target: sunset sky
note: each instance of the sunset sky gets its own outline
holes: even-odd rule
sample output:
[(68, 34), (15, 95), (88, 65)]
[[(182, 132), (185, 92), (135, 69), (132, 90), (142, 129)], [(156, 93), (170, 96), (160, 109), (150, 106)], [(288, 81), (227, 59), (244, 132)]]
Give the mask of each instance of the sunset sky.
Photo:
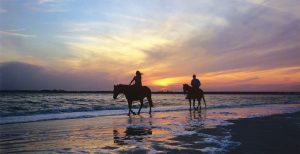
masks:
[(120, 83), (129, 84), (137, 69), (143, 73), (143, 84), (149, 86), (153, 91), (162, 90), (168, 90), (181, 91), (183, 83), (189, 83), (194, 73), (202, 81), (202, 88), (206, 91), (300, 91), (300, 0), (153, 0), (22, 0), (0, 0), (0, 90), (30, 90), (53, 89), (76, 90), (112, 90), (114, 84)]

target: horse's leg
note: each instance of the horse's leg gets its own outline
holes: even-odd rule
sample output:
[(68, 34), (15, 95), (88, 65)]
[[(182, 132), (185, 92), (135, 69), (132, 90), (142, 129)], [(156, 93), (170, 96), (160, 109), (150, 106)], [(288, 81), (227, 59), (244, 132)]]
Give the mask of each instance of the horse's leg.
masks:
[(193, 99), (193, 106), (194, 110), (197, 110), (195, 106), (195, 99)]
[(140, 107), (137, 114), (139, 115), (142, 107), (143, 105), (143, 99), (141, 99), (140, 102), (140, 104), (141, 102)]
[(153, 102), (152, 101), (151, 94), (147, 96), (147, 98), (149, 105), (150, 109), (149, 107), (149, 114), (151, 114), (152, 110)]
[(198, 104), (197, 111), (199, 108), (199, 106), (201, 111), (201, 98), (196, 99), (198, 100)]
[(137, 114), (131, 109), (131, 112), (135, 115)]
[(136, 114), (136, 113), (132, 111), (131, 107), (132, 109), (132, 101), (129, 101), (129, 114), (127, 115), (130, 115), (130, 112), (134, 114), (135, 116)]
[(130, 116), (131, 110), (131, 106), (132, 102), (130, 101), (128, 101), (128, 109), (129, 113), (128, 111), (128, 116)]
[(197, 108), (196, 106), (195, 110), (198, 110), (199, 106), (199, 100), (200, 99), (196, 98), (198, 103)]
[(191, 110), (191, 106), (192, 102), (191, 104), (191, 99), (189, 99), (189, 100), (190, 112)]
[(202, 96), (204, 103), (206, 109), (206, 101), (204, 97), (204, 94), (202, 94)]

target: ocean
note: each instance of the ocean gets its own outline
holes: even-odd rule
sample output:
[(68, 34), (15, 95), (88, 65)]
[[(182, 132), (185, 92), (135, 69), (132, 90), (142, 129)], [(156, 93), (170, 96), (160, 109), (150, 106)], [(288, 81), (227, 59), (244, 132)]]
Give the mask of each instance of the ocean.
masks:
[[(127, 102), (124, 95), (119, 95), (117, 100), (112, 99), (112, 94), (106, 93), (22, 93), (0, 93), (0, 115), (1, 117), (0, 124), (37, 121), (59, 119), (90, 117), (110, 115), (126, 114), (128, 110)], [(240, 107), (273, 104), (300, 104), (300, 95), (258, 94), (205, 94), (207, 109), (211, 109)], [(152, 94), (152, 97), (154, 105), (153, 112), (176, 111), (189, 109), (188, 99), (187, 101), (184, 94)], [(132, 108), (137, 109), (141, 103), (135, 101)], [(146, 112), (149, 110), (144, 108), (143, 107), (142, 112)], [(147, 101), (145, 98), (145, 107), (147, 107)], [(202, 99), (202, 108), (204, 105)]]

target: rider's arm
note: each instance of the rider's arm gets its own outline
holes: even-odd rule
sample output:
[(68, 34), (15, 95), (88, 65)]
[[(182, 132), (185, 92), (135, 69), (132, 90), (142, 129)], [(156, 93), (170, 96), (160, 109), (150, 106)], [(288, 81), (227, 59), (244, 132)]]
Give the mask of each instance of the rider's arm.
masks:
[(135, 79), (135, 77), (133, 77), (133, 78), (129, 85), (133, 84), (132, 83)]

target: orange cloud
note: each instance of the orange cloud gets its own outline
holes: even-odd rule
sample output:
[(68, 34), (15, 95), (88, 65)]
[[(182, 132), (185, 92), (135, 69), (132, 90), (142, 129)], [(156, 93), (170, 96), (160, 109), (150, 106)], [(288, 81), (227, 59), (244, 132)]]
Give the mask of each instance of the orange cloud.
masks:
[[(278, 86), (287, 85), (285, 86), (291, 85), (295, 85), (300, 84), (300, 66), (295, 66), (297, 67), (292, 67), (278, 68), (266, 70), (248, 70), (246, 71), (236, 70), (221, 72), (215, 72), (211, 73), (199, 74), (198, 77), (201, 80), (203, 89), (215, 90), (226, 89), (230, 90), (230, 88), (235, 87), (246, 88), (245, 85), (269, 86), (271, 85)], [(175, 89), (180, 91), (182, 84), (186, 83), (190, 83), (192, 77), (188, 76), (177, 76), (179, 77), (159, 78), (153, 79), (153, 81), (145, 83), (158, 89), (169, 90)]]

